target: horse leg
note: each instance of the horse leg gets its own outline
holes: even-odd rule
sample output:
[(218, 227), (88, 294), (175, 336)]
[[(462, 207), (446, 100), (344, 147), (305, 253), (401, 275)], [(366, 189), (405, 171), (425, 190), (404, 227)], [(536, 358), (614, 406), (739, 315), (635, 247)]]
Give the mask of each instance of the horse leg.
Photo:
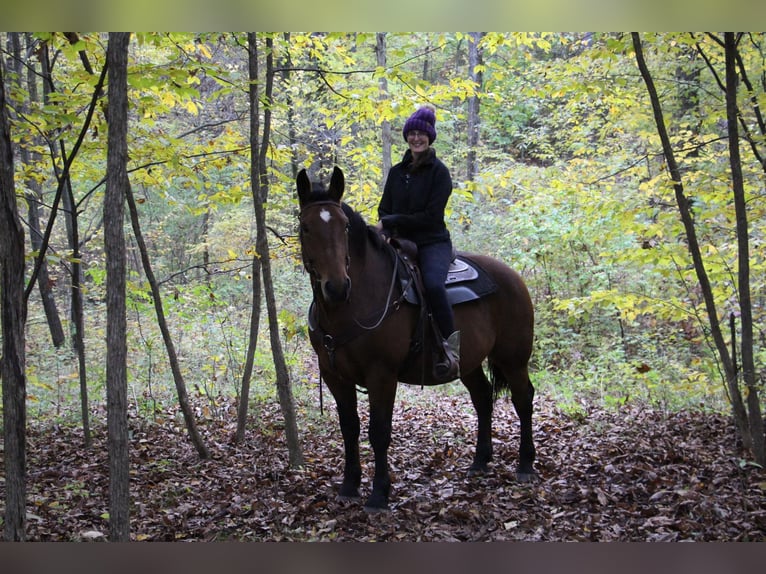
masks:
[(519, 461), (517, 469), (517, 480), (524, 483), (535, 479), (534, 463), (536, 453), (533, 440), (532, 424), (534, 389), (529, 378), (526, 368), (510, 377), (511, 384), (512, 402), (519, 417), (521, 430), (520, 431)]
[(340, 382), (332, 383), (324, 377), (335, 399), (344, 446), (345, 458), (343, 481), (339, 490), (339, 496), (340, 500), (356, 499), (360, 498), (359, 488), (361, 481), (361, 470), (359, 448), (360, 422), (357, 409), (356, 391), (354, 386)]
[(468, 471), (469, 476), (483, 473), (487, 471), (487, 466), (494, 456), (491, 441), (492, 429), (493, 398), (491, 385), (481, 367), (469, 373), (462, 376), (461, 380), (468, 390), (478, 418), (478, 428), (476, 448), (473, 462)]
[(369, 390), (370, 418), (368, 431), (370, 443), (373, 449), (375, 462), (375, 468), (372, 491), (365, 504), (365, 510), (373, 512), (387, 510), (391, 483), (388, 466), (388, 449), (390, 445), (391, 437), (393, 408), (396, 392), (396, 381), (387, 383), (381, 383), (377, 385), (370, 385)]

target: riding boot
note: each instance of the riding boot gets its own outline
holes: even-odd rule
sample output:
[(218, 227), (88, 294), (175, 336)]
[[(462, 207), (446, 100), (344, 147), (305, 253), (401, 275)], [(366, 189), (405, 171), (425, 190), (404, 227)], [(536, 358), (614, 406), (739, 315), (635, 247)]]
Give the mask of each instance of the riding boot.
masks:
[(437, 381), (442, 382), (449, 382), (459, 377), (460, 338), (460, 331), (454, 331), (442, 344), (443, 354), (434, 365), (434, 376)]

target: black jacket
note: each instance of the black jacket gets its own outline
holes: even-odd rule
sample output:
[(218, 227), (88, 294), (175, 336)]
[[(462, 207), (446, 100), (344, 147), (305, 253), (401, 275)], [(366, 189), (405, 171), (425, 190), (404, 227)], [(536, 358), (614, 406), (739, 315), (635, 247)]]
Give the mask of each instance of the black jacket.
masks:
[(451, 239), (444, 220), (446, 205), (452, 191), (452, 181), (448, 168), (437, 158), (433, 148), (429, 148), (427, 158), (415, 170), (411, 170), (412, 158), (411, 150), (407, 150), (401, 162), (392, 167), (387, 178), (382, 197), (378, 209), (378, 215), (384, 229), (393, 235), (408, 239), (421, 246)]

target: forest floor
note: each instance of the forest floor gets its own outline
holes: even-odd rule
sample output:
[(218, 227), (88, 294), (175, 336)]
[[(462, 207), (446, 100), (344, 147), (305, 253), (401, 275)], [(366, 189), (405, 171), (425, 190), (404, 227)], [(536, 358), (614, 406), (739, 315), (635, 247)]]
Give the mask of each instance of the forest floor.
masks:
[[(335, 500), (343, 464), (341, 439), (335, 413), (325, 393), (325, 415), (320, 415), (315, 405), (299, 405), (301, 438), (306, 464), (298, 470), (289, 469), (282, 418), (277, 405), (260, 406), (255, 412), (244, 444), (234, 445), (235, 418), (233, 404), (224, 417), (204, 419), (205, 409), (199, 408), (200, 428), (213, 457), (200, 461), (176, 412), (161, 413), (152, 425), (131, 417), (131, 538), (138, 541), (509, 541), (766, 541), (766, 473), (737, 452), (734, 427), (727, 416), (698, 412), (665, 413), (637, 406), (625, 406), (616, 411), (590, 409), (586, 416), (569, 417), (542, 396), (536, 397), (535, 430), (538, 482), (524, 485), (515, 481), (519, 423), (509, 398), (499, 399), (494, 416), (494, 462), (485, 476), (469, 478), (465, 472), (472, 459), (476, 420), (467, 395), (402, 387), (397, 398), (390, 458), (393, 482), (390, 512), (366, 514), (362, 501), (342, 502)], [(108, 534), (108, 466), (105, 423), (96, 422), (92, 449), (83, 449), (80, 429), (32, 423), (28, 434), (28, 540), (35, 541), (105, 540)], [(372, 472), (372, 452), (362, 430), (363, 497), (369, 492)], [(361, 408), (362, 423), (366, 429), (366, 407)], [(4, 481), (0, 481), (0, 501), (4, 500)]]

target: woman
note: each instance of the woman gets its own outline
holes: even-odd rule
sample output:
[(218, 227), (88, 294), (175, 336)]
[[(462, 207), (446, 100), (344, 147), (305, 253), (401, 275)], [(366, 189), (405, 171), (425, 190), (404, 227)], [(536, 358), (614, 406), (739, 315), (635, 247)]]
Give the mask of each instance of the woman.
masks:
[(436, 138), (435, 113), (432, 107), (421, 107), (411, 115), (404, 125), (402, 134), (409, 147), (401, 162), (391, 168), (378, 209), (379, 222), (376, 227), (389, 237), (400, 237), (414, 242), (418, 248), (418, 259), (427, 301), (443, 341), (444, 355), (436, 360), (434, 367), (434, 375), (437, 380), (444, 382), (455, 379), (459, 374), (459, 332), (455, 330), (452, 310), (447, 298), (445, 280), (452, 258), (452, 245), (450, 235), (445, 223), (445, 209), (452, 190), (452, 182), (449, 170), (437, 157), (431, 145)]

